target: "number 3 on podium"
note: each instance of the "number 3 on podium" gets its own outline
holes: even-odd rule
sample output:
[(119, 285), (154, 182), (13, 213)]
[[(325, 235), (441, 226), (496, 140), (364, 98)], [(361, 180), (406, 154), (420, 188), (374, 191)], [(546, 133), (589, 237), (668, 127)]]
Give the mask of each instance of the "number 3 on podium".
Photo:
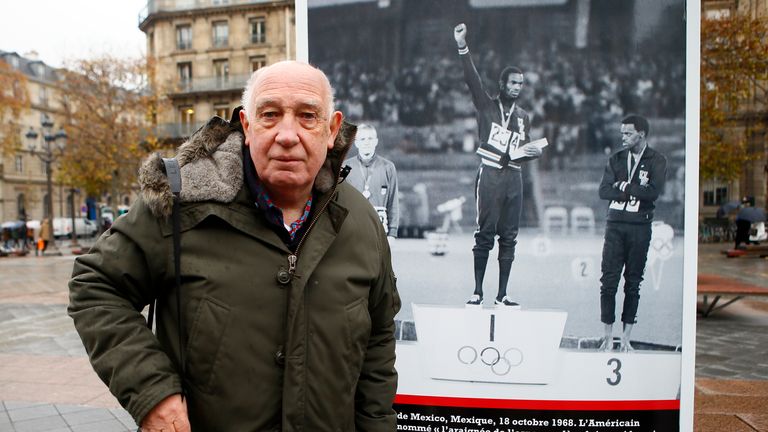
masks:
[(621, 361), (616, 358), (612, 358), (608, 360), (607, 365), (614, 367), (611, 371), (612, 375), (605, 379), (607, 383), (612, 386), (616, 386), (620, 383), (622, 376), (620, 372), (622, 365)]

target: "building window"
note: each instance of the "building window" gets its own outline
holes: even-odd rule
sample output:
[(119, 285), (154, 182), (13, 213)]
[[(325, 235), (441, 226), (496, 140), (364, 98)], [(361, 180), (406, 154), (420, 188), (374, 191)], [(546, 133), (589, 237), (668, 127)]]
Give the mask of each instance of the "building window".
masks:
[(228, 0), (213, 0), (213, 5), (226, 5), (230, 3), (230, 1)]
[(180, 124), (189, 124), (194, 123), (194, 116), (195, 112), (193, 106), (179, 106), (180, 120)]
[(13, 54), (12, 54), (7, 57), (7, 58), (14, 69), (18, 69), (19, 67), (19, 57)]
[(728, 19), (730, 16), (730, 9), (726, 8), (721, 8), (717, 9), (709, 9), (705, 11), (705, 19), (710, 20), (717, 20)]
[(179, 113), (180, 133), (184, 135), (188, 135), (192, 133), (194, 125), (195, 117), (195, 109), (191, 106), (179, 106)]
[(26, 220), (27, 218), (25, 202), (25, 197), (24, 193), (20, 193), (17, 197), (17, 207), (18, 219), (21, 220)]
[(228, 82), (229, 74), (229, 67), (227, 59), (219, 59), (213, 61), (214, 74), (216, 79), (217, 84), (221, 85)]
[(38, 95), (38, 99), (39, 105), (43, 106), (47, 106), (48, 104), (48, 92), (46, 87), (44, 86), (40, 86)]
[(148, 41), (149, 49), (148, 47), (149, 55), (154, 57), (155, 47), (154, 32), (150, 32), (148, 36)]
[(266, 42), (266, 22), (264, 17), (259, 17), (255, 18), (251, 18), (249, 21), (250, 25), (250, 42), (253, 44), (262, 44)]
[(212, 30), (213, 46), (218, 48), (219, 47), (224, 47), (228, 46), (228, 22), (224, 21), (218, 21), (212, 23)]
[(254, 72), (259, 69), (266, 66), (266, 57), (263, 55), (257, 55), (259, 56), (254, 56), (250, 57), (251, 71), (252, 72)]
[(228, 117), (229, 112), (229, 108), (228, 104), (221, 103), (219, 104), (215, 104), (214, 107), (214, 114), (219, 117), (226, 120), (230, 117)]
[(44, 66), (41, 62), (37, 61), (30, 64), (30, 68), (31, 68), (34, 75), (39, 78), (43, 78), (45, 73)]
[(15, 170), (18, 174), (23, 172), (23, 159), (22, 155), (16, 155), (14, 160), (15, 164)]
[(727, 187), (723, 186), (719, 186), (712, 189), (703, 191), (703, 204), (706, 206), (719, 206), (725, 204), (727, 200), (728, 192)]
[(192, 66), (191, 62), (184, 62), (180, 63), (177, 63), (178, 77), (180, 86), (185, 87), (189, 85), (191, 81), (192, 77)]
[(47, 176), (48, 174), (48, 164), (41, 160), (40, 163), (40, 170), (42, 173), (42, 174)]
[(188, 50), (192, 48), (192, 34), (190, 25), (180, 25), (176, 27), (176, 41), (178, 50)]

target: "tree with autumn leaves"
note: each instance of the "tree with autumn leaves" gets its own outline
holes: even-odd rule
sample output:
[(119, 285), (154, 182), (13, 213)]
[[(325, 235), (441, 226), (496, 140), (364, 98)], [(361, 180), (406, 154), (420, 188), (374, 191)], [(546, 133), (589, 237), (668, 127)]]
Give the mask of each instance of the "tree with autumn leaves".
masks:
[(16, 151), (21, 148), (22, 144), (20, 139), (22, 126), (19, 120), (22, 116), (30, 107), (30, 102), (26, 76), (22, 73), (16, 70), (4, 61), (0, 61), (0, 160), (4, 156)]
[(768, 27), (763, 20), (741, 15), (730, 16), (702, 20), (701, 33), (700, 175), (704, 179), (737, 180), (741, 174), (744, 164), (756, 156), (748, 144), (755, 122), (766, 122), (768, 71)]
[(60, 159), (59, 175), (63, 182), (83, 189), (88, 196), (99, 197), (105, 192), (116, 198), (130, 192), (135, 182), (140, 159), (158, 149), (158, 141), (153, 134), (152, 119), (162, 100), (150, 87), (151, 67), (145, 59), (121, 59), (106, 55), (95, 59), (74, 61), (61, 71), (62, 77), (60, 87), (64, 126), (68, 136), (67, 147)]

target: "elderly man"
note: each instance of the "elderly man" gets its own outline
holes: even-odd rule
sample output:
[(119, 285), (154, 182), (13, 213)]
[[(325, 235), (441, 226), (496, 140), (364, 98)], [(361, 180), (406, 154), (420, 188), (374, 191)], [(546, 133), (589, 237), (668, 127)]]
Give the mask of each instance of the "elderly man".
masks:
[(378, 143), (378, 136), (375, 128), (368, 124), (359, 124), (354, 144), (358, 152), (357, 156), (347, 159), (344, 163), (352, 168), (346, 180), (363, 194), (377, 212), (390, 241), (397, 237), (399, 222), (399, 211), (397, 174), (395, 166), (391, 161), (376, 154), (376, 150)]
[[(341, 113), (333, 109), (332, 90), (324, 73), (306, 64), (289, 60), (259, 70), (250, 78), (243, 96), (244, 110), (227, 122), (215, 117), (180, 147), (177, 158), (181, 167), (181, 290), (175, 289), (170, 212), (171, 194), (158, 157), (149, 158), (140, 171), (141, 199), (105, 233), (87, 255), (77, 258), (70, 284), (70, 312), (95, 370), (144, 431), (393, 431), (396, 422), (392, 404), (396, 389), (394, 317), (400, 307), (387, 241), (376, 213), (361, 195), (339, 180), (341, 164), (354, 136), (354, 127), (343, 123)], [(157, 338), (147, 327), (140, 311), (156, 297), (158, 304)]]

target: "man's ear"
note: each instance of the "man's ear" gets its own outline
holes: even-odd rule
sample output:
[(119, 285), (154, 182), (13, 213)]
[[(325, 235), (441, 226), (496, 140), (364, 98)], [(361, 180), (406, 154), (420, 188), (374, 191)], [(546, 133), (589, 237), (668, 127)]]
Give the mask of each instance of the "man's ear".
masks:
[(337, 136), (340, 129), (342, 123), (343, 117), (342, 113), (340, 111), (336, 111), (331, 115), (329, 124), (330, 132), (329, 141), (327, 145), (328, 150), (333, 149), (335, 142)]
[(242, 126), (245, 137), (245, 138), (244, 142), (247, 147), (249, 144), (248, 132), (249, 124), (248, 117), (244, 109), (243, 109), (239, 111), (240, 122)]

